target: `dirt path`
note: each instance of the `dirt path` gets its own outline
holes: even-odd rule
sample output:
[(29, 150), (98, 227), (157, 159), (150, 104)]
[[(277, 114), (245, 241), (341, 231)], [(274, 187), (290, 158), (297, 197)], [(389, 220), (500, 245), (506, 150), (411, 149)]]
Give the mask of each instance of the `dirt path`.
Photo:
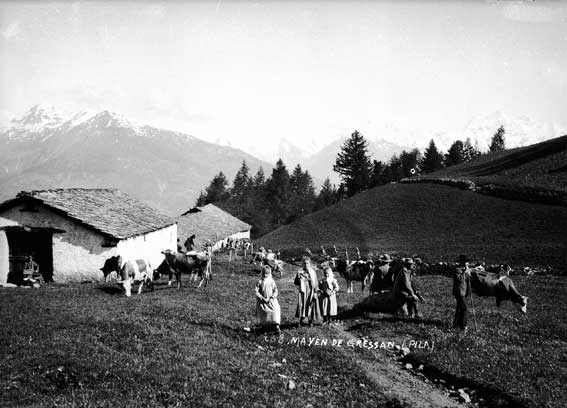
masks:
[[(350, 355), (352, 358), (357, 360), (360, 367), (366, 374), (369, 379), (387, 396), (411, 407), (420, 408), (459, 407), (469, 406), (468, 404), (460, 403), (451, 398), (445, 390), (435, 386), (423, 379), (402, 368), (400, 365), (394, 363), (391, 358), (381, 352), (369, 351), (363, 354), (371, 353), (372, 358), (364, 357), (361, 353), (357, 353), (351, 348), (338, 348), (342, 353)], [(348, 340), (359, 340), (340, 326), (334, 327), (341, 336)]]

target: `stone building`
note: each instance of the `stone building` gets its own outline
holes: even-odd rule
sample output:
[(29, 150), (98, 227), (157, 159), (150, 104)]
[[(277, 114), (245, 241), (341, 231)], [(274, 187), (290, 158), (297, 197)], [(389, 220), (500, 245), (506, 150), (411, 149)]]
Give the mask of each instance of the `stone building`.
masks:
[(205, 242), (208, 240), (213, 243), (213, 250), (216, 250), (227, 244), (228, 239), (250, 239), (251, 226), (243, 221), (233, 216), (227, 212), (212, 204), (208, 204), (204, 206), (192, 208), (177, 218), (178, 226), (178, 232), (181, 246), (190, 235), (195, 234), (195, 242), (198, 249), (203, 249)]
[[(163, 260), (162, 249), (176, 249), (177, 225), (175, 220), (115, 189), (92, 189), (74, 188), (21, 192), (14, 198), (0, 204), (0, 275), (0, 281), (17, 281), (20, 277), (22, 265), (25, 259), (30, 256), (40, 265), (40, 272), (46, 281), (63, 282), (95, 281), (103, 279), (100, 269), (107, 258), (118, 254), (127, 259), (148, 259), (152, 266), (157, 266)], [(6, 252), (10, 259), (6, 263)]]

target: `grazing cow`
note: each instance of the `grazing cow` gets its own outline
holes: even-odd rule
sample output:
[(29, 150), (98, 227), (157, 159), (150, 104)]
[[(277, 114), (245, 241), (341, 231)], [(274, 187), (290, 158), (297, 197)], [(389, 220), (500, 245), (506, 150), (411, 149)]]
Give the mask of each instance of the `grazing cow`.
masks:
[(153, 281), (153, 273), (150, 265), (147, 260), (125, 260), (119, 255), (106, 259), (104, 265), (101, 269), (105, 277), (105, 281), (106, 281), (111, 272), (116, 272), (119, 278), (117, 282), (123, 287), (127, 297), (131, 297), (131, 289), (133, 283), (139, 282), (138, 294), (141, 294), (143, 288), (143, 284), (146, 283), (152, 291), (154, 290)]
[(485, 271), (483, 267), (470, 267), (468, 259), (465, 255), (461, 255), (458, 262), (459, 266), (454, 268), (453, 279), (453, 294), (456, 300), (456, 304), (455, 317), (453, 323), (453, 327), (461, 329), (466, 329), (467, 323), (467, 306), (465, 298), (473, 292), (479, 296), (492, 296), (496, 298), (496, 305), (500, 308), (501, 301), (508, 300), (520, 305), (521, 310), (525, 315), (527, 312), (527, 297), (520, 295), (510, 278), (504, 274), (500, 273), (493, 273)]
[(353, 293), (353, 281), (357, 281), (362, 282), (362, 292), (365, 288), (372, 279), (372, 273), (374, 269), (374, 262), (371, 260), (365, 261), (361, 260), (348, 264), (346, 260), (339, 259), (335, 261), (336, 269), (339, 274), (344, 277), (347, 282), (347, 293)]
[(177, 283), (177, 287), (181, 288), (181, 274), (183, 273), (190, 274), (192, 280), (196, 280), (198, 276), (202, 278), (198, 286), (199, 288), (204, 282), (206, 287), (210, 278), (210, 258), (206, 255), (201, 254), (193, 255), (188, 255), (169, 250), (166, 250), (161, 253), (164, 254), (165, 259), (156, 270), (154, 277), (155, 280), (159, 279), (162, 275), (168, 274), (169, 278), (169, 285), (171, 285), (173, 275), (175, 275)]
[(495, 297), (497, 307), (500, 307), (502, 301), (508, 300), (520, 306), (520, 310), (525, 314), (527, 313), (527, 297), (520, 295), (510, 278), (506, 274), (507, 270), (501, 267), (498, 273), (487, 272), (480, 268), (469, 268), (470, 274), (470, 285), (473, 292), (479, 296), (483, 297), (488, 296)]
[(263, 262), (267, 255), (267, 250), (266, 252), (265, 248), (261, 247), (260, 250), (253, 254), (250, 263), (256, 265), (257, 262), (262, 263), (264, 263)]

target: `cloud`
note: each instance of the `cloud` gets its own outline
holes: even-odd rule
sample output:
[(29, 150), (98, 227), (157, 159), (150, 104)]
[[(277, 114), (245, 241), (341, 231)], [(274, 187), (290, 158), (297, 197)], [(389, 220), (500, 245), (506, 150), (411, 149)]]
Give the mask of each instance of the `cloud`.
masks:
[(148, 17), (152, 19), (161, 19), (165, 17), (166, 13), (166, 8), (164, 4), (151, 4), (151, 5), (143, 7), (140, 9), (140, 13), (144, 16)]
[(0, 34), (4, 39), (9, 40), (14, 38), (18, 36), (20, 32), (20, 25), (19, 20), (8, 25), (7, 27), (0, 29)]
[(515, 21), (533, 23), (547, 23), (553, 21), (558, 14), (556, 8), (557, 7), (530, 4), (523, 2), (514, 3), (510, 4), (505, 4), (502, 9), (504, 18)]

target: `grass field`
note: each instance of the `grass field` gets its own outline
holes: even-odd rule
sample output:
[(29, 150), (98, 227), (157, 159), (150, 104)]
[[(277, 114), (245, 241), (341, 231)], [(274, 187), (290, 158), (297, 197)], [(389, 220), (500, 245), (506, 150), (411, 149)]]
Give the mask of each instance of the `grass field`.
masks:
[(471, 162), (449, 167), (428, 175), (428, 177), (467, 178), (479, 184), (493, 183), (506, 186), (510, 188), (527, 187), (567, 192), (567, 136), (560, 137), (529, 146), (493, 153), (489, 153)]
[[(475, 298), (477, 331), (472, 328), (465, 336), (448, 328), (454, 311), (449, 279), (437, 276), (419, 277), (427, 302), (421, 307), (425, 320), (418, 322), (387, 316), (351, 319), (340, 326), (295, 327), (295, 295), (291, 270), (278, 282), (283, 319), (283, 336), (279, 338), (242, 330), (253, 325), (255, 303), (253, 291), (257, 276), (247, 263), (216, 261), (214, 279), (207, 289), (183, 288), (177, 291), (160, 284), (155, 291), (125, 299), (111, 284), (89, 284), (47, 287), (40, 289), (0, 289), (0, 355), (0, 405), (4, 407), (63, 406), (324, 406), (423, 406), (416, 387), (392, 394), (392, 388), (403, 387), (402, 370), (391, 365), (393, 353), (354, 347), (300, 346), (290, 343), (292, 338), (360, 339), (397, 341), (415, 339), (434, 343), (434, 349), (414, 349), (406, 360), (425, 365), (425, 372), (461, 387), (468, 387), (479, 406), (538, 406), (561, 407), (567, 396), (563, 380), (567, 375), (566, 280), (562, 277), (517, 277), (517, 287), (530, 297), (527, 319), (506, 303), (499, 312), (491, 301)], [(346, 309), (364, 297), (359, 293), (351, 294), (339, 293), (339, 308)], [(434, 387), (427, 391), (433, 381), (415, 377), (422, 393), (449, 392)], [(383, 386), (390, 378), (392, 387)], [(296, 389), (289, 389), (291, 379)]]
[(565, 277), (513, 277), (516, 285), (522, 294), (529, 296), (528, 315), (524, 316), (510, 303), (505, 303), (498, 310), (493, 299), (474, 297), (475, 315), (469, 310), (469, 330), (465, 335), (449, 327), (454, 314), (455, 301), (451, 294), (451, 282), (448, 278), (439, 276), (418, 277), (421, 289), (426, 293), (426, 303), (421, 306), (425, 319), (421, 325), (379, 314), (376, 319), (359, 324), (352, 329), (357, 334), (372, 337), (430, 339), (435, 345), (434, 352), (416, 350), (405, 361), (426, 366), (425, 371), (434, 377), (442, 379), (458, 388), (467, 387), (477, 391), (477, 397), (486, 399), (482, 405), (495, 406), (501, 405), (540, 407), (562, 407), (567, 399), (567, 387), (564, 382), (567, 375), (567, 324), (564, 319), (567, 312), (567, 281)]
[(328, 249), (333, 245), (343, 248), (347, 245), (352, 258), (354, 247), (358, 247), (364, 252), (371, 250), (375, 253), (396, 253), (404, 255), (417, 255), (428, 261), (454, 261), (462, 252), (477, 260), (492, 263), (509, 263), (518, 267), (529, 266), (551, 266), (564, 272), (567, 264), (567, 207), (547, 205), (501, 199), (445, 186), (429, 184), (390, 184), (366, 191), (338, 204), (307, 216), (289, 225), (280, 228), (260, 238), (257, 243), (266, 247), (291, 252), (300, 252), (306, 247), (318, 252), (321, 244)]

